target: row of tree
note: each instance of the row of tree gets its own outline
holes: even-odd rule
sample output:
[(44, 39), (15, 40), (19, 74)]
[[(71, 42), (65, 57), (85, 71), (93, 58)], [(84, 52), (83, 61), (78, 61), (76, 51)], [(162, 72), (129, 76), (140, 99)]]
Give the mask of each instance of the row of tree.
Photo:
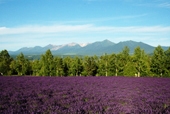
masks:
[(3, 72), (4, 75), (23, 75), (44, 76), (128, 76), (145, 77), (143, 76), (152, 77), (170, 77), (170, 47), (168, 50), (164, 51), (161, 46), (159, 46), (154, 49), (153, 55), (149, 55), (144, 52), (140, 47), (135, 48), (133, 56), (129, 54), (129, 50), (130, 51), (128, 47), (125, 47), (120, 53), (116, 54), (105, 54), (99, 57), (94, 55), (95, 56), (75, 57), (70, 57), (68, 56), (63, 58), (57, 56), (53, 56), (50, 50), (47, 50), (45, 54), (41, 55), (41, 56), (40, 60), (30, 60), (26, 59), (24, 55), (22, 53), (17, 56), (16, 59), (11, 58), (7, 50), (5, 50), (1, 51), (0, 56), (0, 72)]

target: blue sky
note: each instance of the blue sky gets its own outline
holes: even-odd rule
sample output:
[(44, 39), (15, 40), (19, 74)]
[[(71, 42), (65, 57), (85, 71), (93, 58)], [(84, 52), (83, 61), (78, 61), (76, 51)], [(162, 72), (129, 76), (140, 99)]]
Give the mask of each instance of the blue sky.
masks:
[(6, 49), (9, 51), (14, 51), (24, 47), (45, 46), (49, 44), (58, 45), (70, 43), (74, 42), (79, 43), (89, 43), (97, 41), (101, 41), (107, 39), (113, 42), (117, 43), (121, 41), (125, 41), (130, 40), (139, 41), (155, 46), (161, 45), (166, 46), (170, 46), (170, 0), (0, 0), (0, 50)]

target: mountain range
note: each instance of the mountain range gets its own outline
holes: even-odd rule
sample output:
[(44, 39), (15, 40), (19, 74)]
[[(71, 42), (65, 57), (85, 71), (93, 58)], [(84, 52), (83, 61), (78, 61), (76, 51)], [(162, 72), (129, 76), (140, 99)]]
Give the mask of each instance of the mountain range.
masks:
[[(24, 47), (16, 51), (9, 51), (9, 54), (12, 55), (17, 55), (21, 53), (21, 52), (26, 55), (39, 55), (44, 54), (49, 48), (53, 54), (56, 55), (99, 55), (99, 56), (105, 53), (109, 54), (114, 53), (118, 53), (122, 51), (125, 46), (128, 46), (130, 50), (130, 54), (133, 54), (135, 48), (139, 46), (141, 49), (145, 50), (146, 53), (151, 54), (154, 50), (156, 48), (148, 44), (142, 42), (138, 42), (129, 40), (130, 41), (125, 41), (117, 43), (112, 42), (108, 40), (103, 40), (105, 41), (99, 41), (92, 43), (87, 43), (81, 44), (75, 43), (71, 43), (63, 45), (54, 45), (50, 44), (44, 47), (37, 46), (33, 47)], [(165, 50), (166, 50), (170, 47), (164, 46), (161, 47)]]

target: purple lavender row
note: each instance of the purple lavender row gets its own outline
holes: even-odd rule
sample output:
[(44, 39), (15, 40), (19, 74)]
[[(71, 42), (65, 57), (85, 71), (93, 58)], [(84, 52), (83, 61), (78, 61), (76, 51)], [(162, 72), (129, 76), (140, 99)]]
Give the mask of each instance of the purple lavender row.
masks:
[(166, 78), (137, 78), (115, 77), (57, 77), (59, 78), (53, 77), (0, 77), (0, 113), (5, 114), (20, 113), (24, 114), (25, 113), (60, 113), (64, 114), (71, 113), (78, 114), (97, 113), (101, 114), (120, 113), (126, 114), (129, 113), (139, 114), (137, 113), (147, 113), (152, 114), (159, 113), (166, 114), (170, 113), (170, 79)]

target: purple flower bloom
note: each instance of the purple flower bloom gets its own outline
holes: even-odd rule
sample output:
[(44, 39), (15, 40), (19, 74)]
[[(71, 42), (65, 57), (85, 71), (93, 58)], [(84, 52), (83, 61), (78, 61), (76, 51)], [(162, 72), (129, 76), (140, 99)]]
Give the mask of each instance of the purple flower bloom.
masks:
[(0, 113), (75, 113), (79, 114), (94, 113), (136, 113), (163, 113), (168, 114), (170, 111), (170, 78), (138, 78), (116, 77), (62, 77), (0, 77)]

